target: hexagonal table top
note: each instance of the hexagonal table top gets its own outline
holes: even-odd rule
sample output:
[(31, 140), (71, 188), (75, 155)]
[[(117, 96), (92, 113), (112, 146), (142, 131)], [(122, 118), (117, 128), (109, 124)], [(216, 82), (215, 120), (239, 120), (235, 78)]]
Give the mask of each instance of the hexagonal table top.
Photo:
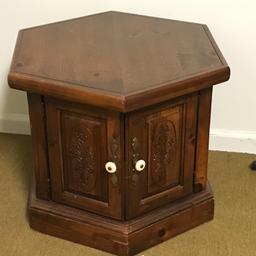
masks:
[(107, 12), (26, 29), (20, 30), (9, 76), (9, 83), (11, 87), (28, 91), (95, 105), (104, 106), (124, 112), (132, 110), (213, 85), (228, 79), (229, 75), (229, 68), (211, 35), (206, 25), (131, 14), (116, 12)]

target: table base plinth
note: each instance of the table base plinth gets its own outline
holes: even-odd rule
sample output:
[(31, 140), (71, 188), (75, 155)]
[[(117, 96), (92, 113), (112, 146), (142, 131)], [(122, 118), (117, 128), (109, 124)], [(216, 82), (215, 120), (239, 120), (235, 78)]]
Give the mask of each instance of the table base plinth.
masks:
[(196, 226), (213, 219), (214, 205), (213, 195), (209, 183), (206, 190), (183, 199), (128, 221), (119, 221), (104, 217), (91, 213), (76, 209), (50, 201), (41, 200), (37, 199), (33, 187), (31, 191), (29, 203), (29, 216), (30, 226), (37, 231), (96, 248), (118, 255), (132, 255), (155, 245)]

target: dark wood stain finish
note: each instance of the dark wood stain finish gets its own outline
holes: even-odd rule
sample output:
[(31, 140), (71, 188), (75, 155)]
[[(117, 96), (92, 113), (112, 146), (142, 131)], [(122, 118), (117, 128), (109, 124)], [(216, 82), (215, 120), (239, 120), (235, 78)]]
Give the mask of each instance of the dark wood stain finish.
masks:
[(208, 152), (209, 137), (210, 123), (211, 108), (212, 90), (212, 86), (211, 88), (205, 89), (199, 92), (199, 103), (198, 116), (197, 139), (197, 152), (196, 156), (195, 175), (194, 186), (195, 192), (200, 191), (205, 188), (207, 180), (207, 176), (208, 154), (204, 152)]
[(99, 249), (121, 256), (125, 255), (130, 256), (166, 240), (194, 227), (212, 219), (214, 211), (214, 202), (212, 192), (208, 184), (205, 191), (192, 195), (174, 203), (153, 211), (147, 214), (129, 221), (120, 221), (104, 218), (100, 216), (62, 205), (57, 204), (51, 201), (48, 203), (35, 197), (33, 188), (30, 198), (29, 209), (30, 226), (38, 231)]
[(213, 218), (214, 200), (207, 178), (207, 164), (211, 107), (212, 86), (229, 79), (230, 70), (206, 25), (116, 12), (108, 12), (22, 30), (20, 30), (8, 79), (10, 87), (27, 91), (35, 161), (34, 184), (30, 194), (29, 215), (31, 227), (42, 232), (120, 255), (133, 255), (141, 251)]
[[(121, 193), (118, 185), (112, 183), (112, 175), (105, 172), (105, 163), (112, 158), (112, 153), (108, 145), (112, 143), (113, 138), (115, 138), (117, 146), (122, 156), (120, 126), (120, 122), (118, 113), (106, 110), (102, 110), (83, 106), (75, 104), (69, 104), (65, 102), (50, 98), (46, 98), (46, 107), (48, 138), (49, 155), (52, 184), (52, 192), (53, 200), (108, 216), (115, 218), (121, 218)], [(121, 164), (117, 166), (117, 175), (121, 180), (122, 170)]]
[(218, 48), (214, 43), (209, 31), (205, 25), (115, 12), (109, 12), (23, 30), (20, 31), (13, 61), (9, 76), (9, 83), (11, 87), (46, 95), (50, 95), (67, 100), (75, 101), (115, 109), (122, 112), (126, 112), (156, 103), (210, 86), (228, 79), (229, 75), (229, 69)]
[(51, 199), (49, 167), (48, 156), (47, 141), (47, 137), (45, 119), (45, 113), (44, 100), (41, 96), (36, 94), (28, 93), (27, 96), (28, 102), (30, 123), (32, 139), (34, 158), (34, 170), (36, 182), (36, 191), (37, 195), (40, 199), (49, 200)]
[[(148, 211), (191, 193), (193, 181), (195, 142), (197, 99), (197, 95), (190, 96), (181, 98), (175, 101), (167, 102), (161, 105), (133, 112), (127, 116), (127, 124), (126, 149), (128, 153), (127, 158), (130, 159), (127, 171), (128, 175), (127, 203), (126, 207), (128, 219), (142, 213)], [(137, 154), (136, 160), (144, 159), (147, 164), (144, 171), (138, 173), (134, 168), (134, 161), (133, 157), (134, 153)], [(136, 150), (134, 150), (134, 138), (136, 138)]]

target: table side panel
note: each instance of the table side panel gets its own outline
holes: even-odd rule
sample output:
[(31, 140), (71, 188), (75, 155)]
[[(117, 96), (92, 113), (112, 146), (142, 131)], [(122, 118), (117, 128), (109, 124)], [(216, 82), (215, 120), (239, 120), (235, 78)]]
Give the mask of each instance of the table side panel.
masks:
[(209, 142), (210, 121), (211, 115), (211, 111), (212, 91), (212, 87), (200, 91), (199, 101), (198, 116), (197, 139), (196, 160), (195, 167), (195, 171), (194, 192), (198, 192), (205, 189), (207, 180), (207, 174), (208, 156), (209, 148), (208, 150)]
[(46, 131), (45, 116), (45, 111), (44, 100), (41, 95), (31, 93), (27, 93), (29, 112), (30, 123), (32, 139), (33, 150), (34, 158), (34, 168), (36, 183), (36, 194), (39, 199), (50, 200), (51, 197), (50, 184), (49, 165), (48, 160), (47, 137)]

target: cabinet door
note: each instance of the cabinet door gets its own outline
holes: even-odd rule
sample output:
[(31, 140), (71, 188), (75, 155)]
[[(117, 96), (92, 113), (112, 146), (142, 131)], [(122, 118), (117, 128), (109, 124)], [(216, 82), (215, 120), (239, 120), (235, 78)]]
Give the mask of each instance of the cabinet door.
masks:
[[(94, 108), (83, 105), (68, 103), (50, 98), (46, 98), (46, 110), (50, 171), (52, 197), (54, 201), (115, 218), (120, 219), (122, 214), (121, 209), (121, 200), (120, 183), (122, 170), (121, 161), (121, 154), (122, 150), (120, 132), (120, 117), (118, 113), (109, 111), (98, 110)], [(105, 169), (105, 164), (109, 161), (116, 164), (116, 173), (108, 173)]]
[(127, 120), (128, 126), (126, 130), (126, 149), (128, 162), (127, 167), (128, 175), (126, 209), (126, 218), (128, 219), (163, 205), (192, 193), (195, 151), (195, 142), (197, 110), (197, 95), (189, 95), (191, 96), (168, 102), (159, 106), (134, 112), (128, 115)]

